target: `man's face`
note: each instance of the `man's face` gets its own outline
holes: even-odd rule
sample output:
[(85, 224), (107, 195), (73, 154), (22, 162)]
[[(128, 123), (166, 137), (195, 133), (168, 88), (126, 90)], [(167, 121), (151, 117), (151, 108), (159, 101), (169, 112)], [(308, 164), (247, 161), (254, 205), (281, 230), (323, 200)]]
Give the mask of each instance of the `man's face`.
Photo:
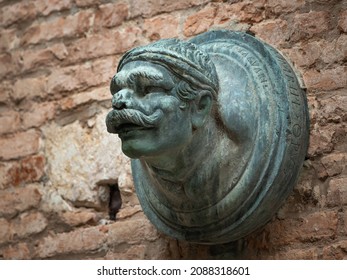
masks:
[(189, 107), (182, 106), (183, 102), (176, 96), (173, 90), (177, 82), (177, 78), (167, 69), (159, 65), (147, 62), (137, 61), (126, 63), (113, 80), (111, 85), (112, 103), (114, 110), (109, 113), (106, 120), (107, 128), (109, 132), (118, 134), (122, 141), (122, 149), (125, 154), (131, 158), (152, 157), (165, 154), (176, 154), (191, 141), (192, 133), (192, 125), (190, 119), (190, 112)]

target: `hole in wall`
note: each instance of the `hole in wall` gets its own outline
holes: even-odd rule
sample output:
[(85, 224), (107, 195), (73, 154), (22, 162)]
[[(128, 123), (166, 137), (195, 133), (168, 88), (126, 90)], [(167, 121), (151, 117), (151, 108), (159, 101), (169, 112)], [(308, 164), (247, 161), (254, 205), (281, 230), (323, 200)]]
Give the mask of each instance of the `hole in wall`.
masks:
[(122, 206), (122, 200), (117, 180), (113, 179), (106, 179), (98, 182), (97, 184), (99, 187), (103, 187), (107, 193), (107, 199), (108, 203), (107, 208), (109, 219), (115, 221), (118, 212)]

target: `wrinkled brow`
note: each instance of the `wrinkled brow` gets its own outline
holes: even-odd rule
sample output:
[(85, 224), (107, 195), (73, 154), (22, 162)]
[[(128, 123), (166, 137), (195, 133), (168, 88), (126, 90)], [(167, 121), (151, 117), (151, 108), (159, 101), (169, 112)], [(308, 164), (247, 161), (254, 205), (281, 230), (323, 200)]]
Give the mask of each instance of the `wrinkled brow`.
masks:
[(152, 82), (159, 82), (163, 80), (163, 75), (159, 73), (155, 73), (154, 71), (150, 71), (138, 70), (138, 71), (130, 73), (127, 80), (127, 84), (133, 85), (137, 83), (138, 82), (143, 82), (147, 81)]
[[(117, 73), (112, 79), (111, 84), (111, 93), (113, 94), (123, 88), (130, 87), (137, 87), (151, 83), (159, 84), (165, 87), (164, 79), (163, 74), (152, 69), (146, 69), (142, 67), (138, 67), (140, 68), (130, 72), (130, 74), (122, 72)], [(172, 85), (169, 82), (167, 86)]]

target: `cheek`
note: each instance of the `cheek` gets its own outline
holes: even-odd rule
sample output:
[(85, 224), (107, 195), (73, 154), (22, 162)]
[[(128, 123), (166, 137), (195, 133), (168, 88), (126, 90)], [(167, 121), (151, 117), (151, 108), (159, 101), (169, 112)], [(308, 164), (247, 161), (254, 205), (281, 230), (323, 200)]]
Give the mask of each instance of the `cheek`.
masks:
[(151, 94), (151, 96), (148, 96), (148, 103), (152, 104), (153, 105), (152, 109), (157, 110), (155, 109), (160, 109), (164, 111), (164, 113), (168, 112), (167, 113), (176, 111), (182, 103), (183, 102), (173, 96), (161, 94)]

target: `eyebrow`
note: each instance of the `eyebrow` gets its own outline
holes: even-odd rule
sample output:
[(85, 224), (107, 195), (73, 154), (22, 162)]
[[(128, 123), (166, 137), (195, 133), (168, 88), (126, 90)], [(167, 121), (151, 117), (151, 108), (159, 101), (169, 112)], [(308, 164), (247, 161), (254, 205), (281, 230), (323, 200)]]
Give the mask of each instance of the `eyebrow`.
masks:
[(158, 86), (163, 88), (169, 90), (174, 86), (174, 81), (165, 79), (163, 74), (152, 69), (148, 70), (143, 67), (139, 67), (138, 69), (133, 70), (130, 74), (126, 76), (126, 75), (120, 72), (115, 75), (112, 79), (111, 84), (111, 93), (114, 93), (125, 87), (132, 87), (137, 86), (139, 82), (145, 83), (147, 82), (151, 82)]
[(126, 84), (132, 85), (136, 85), (137, 82), (141, 81), (143, 82), (147, 80), (148, 81), (158, 83), (162, 82), (164, 79), (163, 75), (158, 73), (149, 73), (148, 71), (142, 70), (137, 70), (134, 72), (130, 73), (127, 79)]

